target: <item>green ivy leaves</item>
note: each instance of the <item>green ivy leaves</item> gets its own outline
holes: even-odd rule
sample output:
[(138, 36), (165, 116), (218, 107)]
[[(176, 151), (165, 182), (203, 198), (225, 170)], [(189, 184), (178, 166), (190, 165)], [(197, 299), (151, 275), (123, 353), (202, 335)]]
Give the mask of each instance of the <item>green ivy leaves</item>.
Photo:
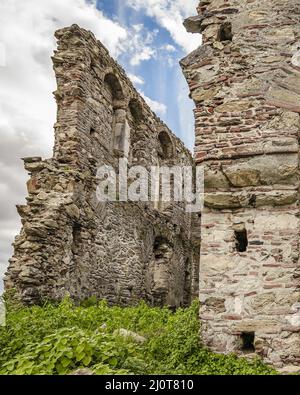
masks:
[[(42, 342), (29, 344), (25, 346), (23, 352), (13, 359), (2, 365), (0, 374), (11, 374), (30, 375), (35, 374), (60, 375), (64, 375), (81, 368), (97, 366), (97, 369), (103, 369), (105, 365), (109, 371), (117, 371), (126, 363), (126, 359), (130, 357), (135, 357), (136, 349), (128, 346), (124, 339), (117, 338), (113, 334), (95, 333), (92, 331), (84, 331), (77, 328), (61, 328), (51, 335), (45, 337)], [(118, 345), (118, 350), (115, 346)]]
[[(103, 375), (110, 374), (222, 374), (226, 375), (247, 374), (277, 374), (274, 370), (266, 366), (258, 359), (251, 362), (245, 359), (239, 359), (235, 356), (216, 355), (201, 346), (199, 335), (200, 326), (198, 318), (199, 304), (195, 303), (188, 309), (180, 309), (174, 314), (167, 309), (150, 308), (144, 303), (132, 308), (108, 307), (106, 303), (93, 300), (86, 301), (83, 306), (76, 306), (68, 298), (58, 305), (46, 304), (42, 307), (27, 307), (8, 305), (7, 326), (0, 329), (0, 374), (9, 375), (67, 375), (78, 369), (88, 368), (95, 374)], [(133, 338), (121, 336), (118, 330), (122, 328), (134, 332), (146, 338), (144, 343), (136, 343)]]

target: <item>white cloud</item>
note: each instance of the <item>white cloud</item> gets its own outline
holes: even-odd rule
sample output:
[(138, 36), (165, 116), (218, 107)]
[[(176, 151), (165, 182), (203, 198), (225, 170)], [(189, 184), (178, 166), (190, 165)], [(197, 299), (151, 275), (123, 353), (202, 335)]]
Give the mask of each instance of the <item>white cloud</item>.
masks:
[(162, 49), (167, 51), (168, 52), (176, 52), (176, 48), (172, 45), (168, 44), (164, 46), (163, 45)]
[(169, 31), (173, 39), (182, 49), (188, 53), (197, 48), (201, 43), (201, 37), (198, 35), (187, 33), (182, 23), (185, 18), (196, 14), (196, 8), (199, 4), (199, 0), (127, 0), (128, 4), (136, 10), (145, 10), (148, 16), (155, 18), (158, 24)]
[(142, 77), (129, 73), (128, 76), (132, 82), (136, 85), (144, 85), (145, 83), (145, 82)]
[(131, 66), (139, 66), (143, 61), (147, 61), (151, 59), (156, 57), (157, 51), (153, 46), (153, 42), (159, 31), (156, 28), (152, 31), (147, 30), (141, 23), (137, 25), (133, 25), (132, 28), (128, 28), (128, 34), (129, 36), (124, 47), (124, 51), (125, 51), (129, 54), (131, 58), (129, 62)]
[(131, 65), (133, 66), (137, 66), (143, 61), (149, 60), (153, 57), (155, 56), (156, 52), (155, 50), (149, 47), (145, 47), (141, 49), (136, 53), (135, 53), (130, 62)]
[(141, 95), (152, 110), (153, 111), (158, 114), (162, 115), (166, 114), (167, 108), (168, 107), (164, 104), (157, 101), (153, 100), (145, 95), (142, 91), (139, 91), (140, 95)]
[(133, 29), (137, 32), (141, 32), (143, 29), (143, 24), (135, 24), (134, 26), (133, 24)]

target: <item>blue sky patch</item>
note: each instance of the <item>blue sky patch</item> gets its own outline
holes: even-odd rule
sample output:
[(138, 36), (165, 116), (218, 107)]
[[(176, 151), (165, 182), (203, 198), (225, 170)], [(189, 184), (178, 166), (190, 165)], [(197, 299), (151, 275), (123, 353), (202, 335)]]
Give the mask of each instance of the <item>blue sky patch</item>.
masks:
[(189, 149), (193, 150), (194, 140), (194, 132), (193, 103), (188, 97), (189, 93), (188, 88), (180, 67), (179, 62), (186, 54), (183, 50), (173, 39), (169, 31), (159, 25), (153, 17), (149, 17), (143, 12), (135, 9), (126, 4), (125, 0), (97, 0), (97, 7), (107, 17), (115, 21), (128, 30), (140, 29), (139, 36), (142, 51), (143, 48), (150, 48), (154, 52), (149, 59), (142, 60), (138, 63), (134, 64), (132, 53), (128, 52), (121, 53), (118, 58), (119, 63), (123, 66), (129, 76), (134, 75), (141, 79), (144, 83), (135, 83), (136, 88), (154, 101), (163, 104), (162, 111), (156, 110), (157, 114), (170, 128), (173, 132), (185, 142)]

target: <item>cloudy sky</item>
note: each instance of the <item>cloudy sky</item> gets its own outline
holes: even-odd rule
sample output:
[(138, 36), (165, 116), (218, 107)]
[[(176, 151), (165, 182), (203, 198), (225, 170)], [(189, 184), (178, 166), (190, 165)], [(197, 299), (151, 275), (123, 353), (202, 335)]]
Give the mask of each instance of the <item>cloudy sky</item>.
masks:
[(188, 98), (188, 91), (178, 63), (180, 59), (200, 45), (201, 39), (200, 35), (187, 34), (182, 24), (183, 19), (196, 13), (197, 0), (25, 0), (0, 0), (0, 7), (0, 156), (0, 291), (2, 287), (1, 278), (7, 266), (7, 262), (12, 253), (11, 244), (21, 225), (14, 205), (25, 203), (27, 174), (23, 168), (21, 157), (34, 156), (51, 157), (53, 141), (53, 127), (56, 109), (52, 93), (56, 89), (55, 80), (50, 57), (55, 47), (54, 30), (75, 23), (94, 32), (97, 38), (107, 46), (111, 53), (125, 69), (135, 85), (151, 107), (185, 143), (192, 150), (194, 140), (193, 133), (193, 104)]

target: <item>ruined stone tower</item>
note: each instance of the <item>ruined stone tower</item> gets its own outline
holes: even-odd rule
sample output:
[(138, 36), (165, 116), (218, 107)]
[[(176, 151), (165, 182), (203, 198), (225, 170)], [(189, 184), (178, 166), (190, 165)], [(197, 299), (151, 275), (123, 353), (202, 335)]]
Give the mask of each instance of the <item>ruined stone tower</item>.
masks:
[(15, 253), (11, 260), (5, 280), (6, 290), (14, 288), (25, 303), (38, 303), (46, 299), (59, 300), (67, 294), (78, 301), (92, 296), (107, 300), (113, 304), (127, 305), (134, 304), (143, 299), (156, 306), (168, 305), (174, 308), (188, 305), (198, 293), (199, 239), (193, 236), (193, 215), (186, 213), (182, 202), (147, 202), (102, 202), (97, 199), (97, 170), (103, 166), (109, 166), (118, 173), (120, 158), (127, 160), (129, 169), (134, 165), (144, 166), (147, 170), (152, 166), (194, 166), (192, 155), (151, 110), (135, 89), (120, 66), (112, 59), (104, 46), (91, 33), (74, 25), (56, 32), (58, 47), (53, 59), (57, 82), (56, 98), (58, 109), (55, 127), (55, 143), (53, 159), (45, 160), (38, 158), (24, 158), (25, 168), (29, 173), (27, 205), (17, 207), (24, 226), (14, 244)]
[(300, 221), (299, 198), (300, 58), (300, 0), (202, 0), (199, 5), (197, 16), (187, 19), (184, 24), (189, 32), (202, 33), (203, 45), (183, 60), (181, 64), (195, 102), (196, 136), (195, 156), (197, 164), (205, 166), (205, 209), (202, 216), (201, 234), (200, 289), (202, 336), (204, 343), (217, 352), (257, 353), (276, 366), (290, 365), (291, 369), (300, 363), (300, 265), (299, 261)]

